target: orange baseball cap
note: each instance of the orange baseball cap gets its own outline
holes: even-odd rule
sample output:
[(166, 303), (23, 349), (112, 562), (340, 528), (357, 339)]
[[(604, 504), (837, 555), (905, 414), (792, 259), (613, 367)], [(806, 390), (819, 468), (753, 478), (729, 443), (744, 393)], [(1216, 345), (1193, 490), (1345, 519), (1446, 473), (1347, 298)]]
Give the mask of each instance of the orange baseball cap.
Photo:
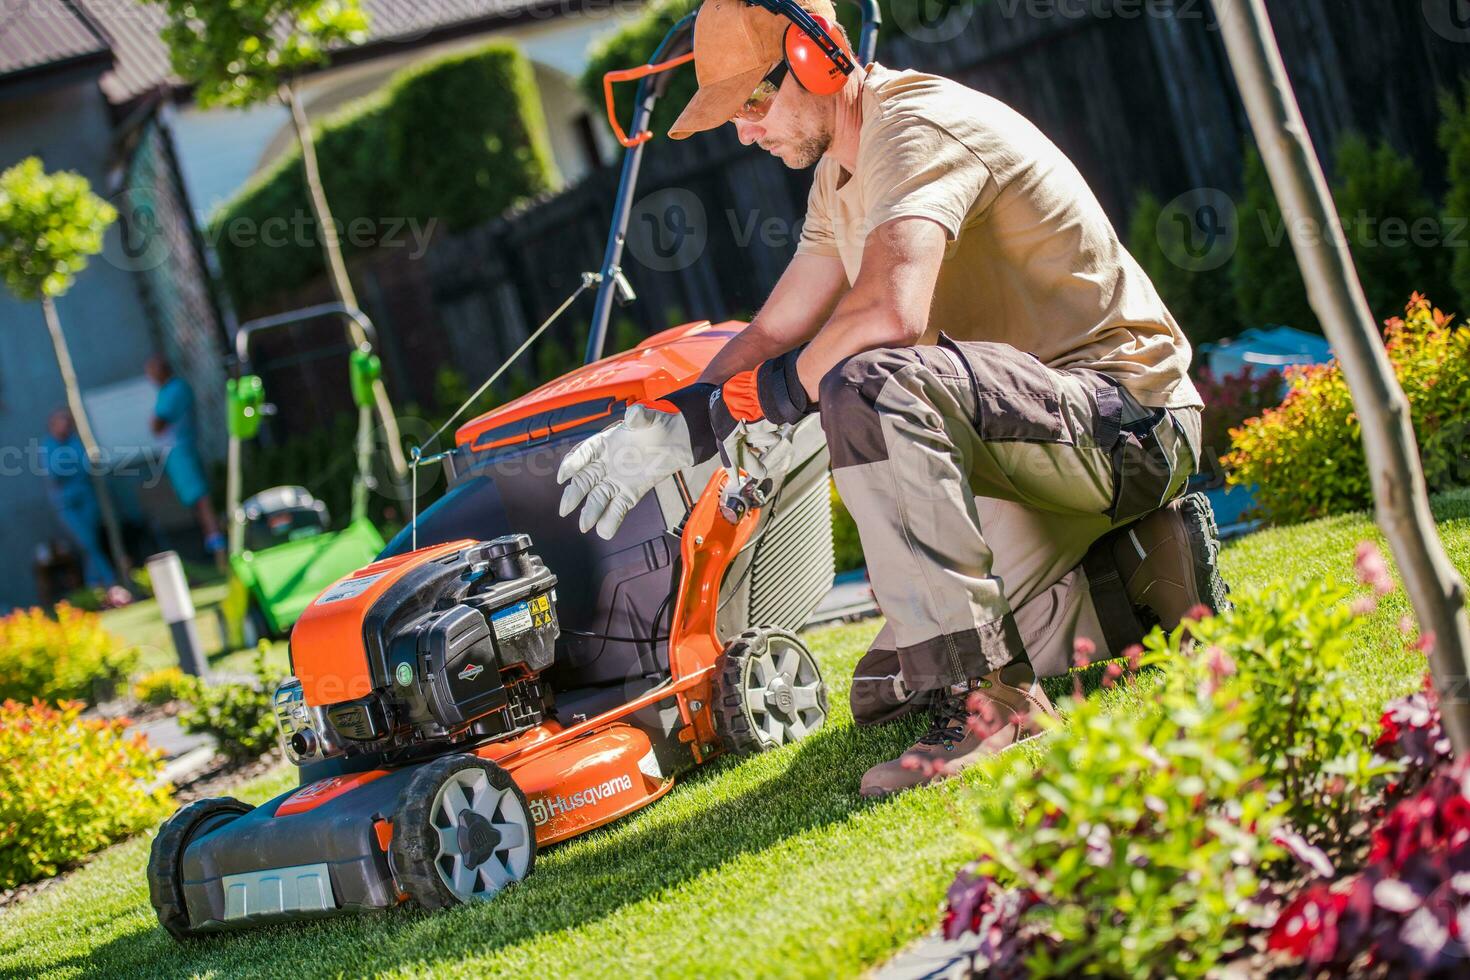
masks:
[[(705, 0), (696, 16), (693, 38), (695, 68), (699, 88), (668, 132), (671, 139), (683, 139), (697, 132), (714, 129), (731, 119), (765, 76), (784, 58), (783, 36), (791, 21), (742, 0)], [(797, 0), (798, 5), (815, 15), (836, 23), (836, 17), (831, 0)]]

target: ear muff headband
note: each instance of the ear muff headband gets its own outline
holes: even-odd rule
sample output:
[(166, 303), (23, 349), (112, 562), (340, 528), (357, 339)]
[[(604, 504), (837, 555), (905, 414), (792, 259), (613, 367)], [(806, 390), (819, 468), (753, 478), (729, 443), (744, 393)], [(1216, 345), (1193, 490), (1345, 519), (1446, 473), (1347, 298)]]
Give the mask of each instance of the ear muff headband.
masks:
[(835, 25), (823, 18), (815, 16), (791, 0), (744, 0), (791, 21), (783, 36), (783, 48), (789, 68), (802, 87), (818, 95), (830, 95), (841, 89), (854, 67), (853, 58), (834, 37)]

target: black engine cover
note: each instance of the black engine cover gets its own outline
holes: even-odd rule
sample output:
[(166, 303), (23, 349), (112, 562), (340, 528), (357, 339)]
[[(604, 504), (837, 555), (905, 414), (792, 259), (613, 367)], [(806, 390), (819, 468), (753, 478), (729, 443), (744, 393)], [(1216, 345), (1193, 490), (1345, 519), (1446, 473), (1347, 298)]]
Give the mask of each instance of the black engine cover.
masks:
[(421, 675), (427, 679), (425, 692), (430, 709), (440, 724), (447, 728), (457, 728), (482, 715), (507, 705), (509, 697), (501, 679), (490, 628), (481, 612), (467, 605), (457, 605), (436, 617), (422, 632), (419, 651)]

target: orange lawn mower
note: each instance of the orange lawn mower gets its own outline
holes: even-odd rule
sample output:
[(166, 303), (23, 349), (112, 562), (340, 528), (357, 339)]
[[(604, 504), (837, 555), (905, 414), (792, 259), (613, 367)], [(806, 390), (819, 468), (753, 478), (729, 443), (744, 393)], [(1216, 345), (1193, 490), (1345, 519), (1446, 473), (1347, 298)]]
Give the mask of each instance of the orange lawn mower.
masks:
[[(678, 774), (726, 752), (759, 752), (802, 738), (824, 724), (829, 704), (818, 664), (795, 633), (833, 583), (827, 449), (815, 415), (792, 432), (795, 460), (778, 486), (755, 486), (738, 467), (712, 460), (672, 475), (634, 506), (611, 541), (578, 531), (576, 516), (560, 517), (556, 468), (566, 452), (619, 418), (628, 404), (652, 401), (692, 382), (742, 323), (695, 322), (668, 330), (615, 357), (600, 357), (613, 299), (632, 297), (619, 265), (632, 195), (654, 103), (691, 47), (692, 14), (673, 27), (647, 66), (609, 74), (612, 80), (641, 78), (621, 182), (604, 263), (521, 347), (524, 351), (583, 290), (598, 285), (586, 365), (458, 428), (453, 450), (414, 463), (443, 463), (451, 487), (369, 565), (333, 583), (307, 606), (290, 635), (292, 675), (273, 694), (283, 751), (300, 769), (300, 786), (257, 807), (229, 798), (200, 799), (174, 813), (154, 840), (148, 870), (151, 899), (163, 926), (177, 938), (274, 922), (415, 904), (431, 910), (490, 898), (532, 871), (538, 850), (626, 816), (669, 792)], [(877, 9), (867, 0), (859, 50), (869, 62), (876, 34)]]

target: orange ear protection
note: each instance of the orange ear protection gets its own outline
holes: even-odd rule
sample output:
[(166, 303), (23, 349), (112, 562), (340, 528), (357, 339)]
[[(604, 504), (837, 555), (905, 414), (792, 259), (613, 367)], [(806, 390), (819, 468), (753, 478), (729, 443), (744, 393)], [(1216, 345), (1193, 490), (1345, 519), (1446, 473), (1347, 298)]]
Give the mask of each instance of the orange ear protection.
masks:
[(832, 95), (841, 89), (854, 68), (853, 58), (836, 38), (836, 25), (824, 18), (810, 13), (792, 0), (745, 0), (791, 21), (783, 35), (783, 49), (788, 67), (802, 88), (817, 95)]

